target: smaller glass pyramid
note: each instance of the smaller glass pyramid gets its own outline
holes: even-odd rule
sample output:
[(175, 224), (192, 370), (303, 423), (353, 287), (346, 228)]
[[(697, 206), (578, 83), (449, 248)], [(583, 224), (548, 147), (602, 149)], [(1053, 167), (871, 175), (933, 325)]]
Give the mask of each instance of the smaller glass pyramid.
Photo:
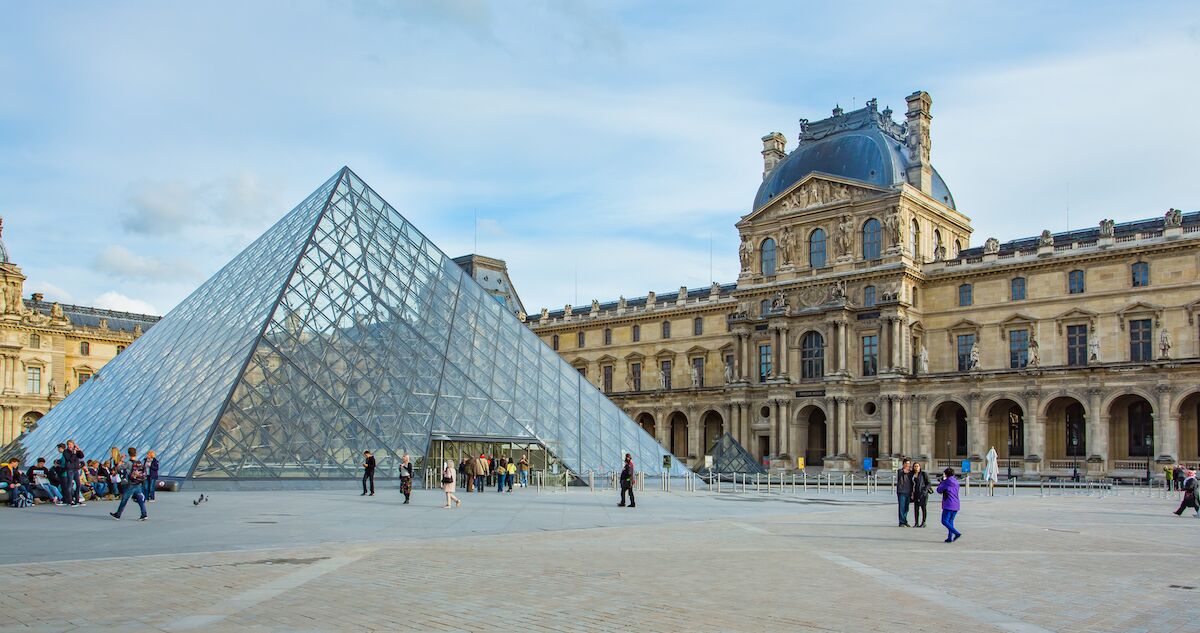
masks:
[[(627, 452), (647, 474), (662, 475), (662, 457), (669, 453), (570, 366), (354, 173), (345, 167), (176, 307), (154, 327), (5, 450), (26, 460), (53, 456), (56, 444), (73, 438), (89, 457), (104, 456), (112, 446), (156, 450), (163, 479), (345, 479), (358, 477), (364, 449), (374, 451), (381, 472), (395, 472), (400, 455), (426, 456), (434, 436), (539, 444), (575, 474), (618, 471)], [(669, 475), (689, 472), (673, 459)]]
[(711, 470), (712, 474), (761, 474), (767, 472), (765, 468), (727, 431), (715, 441), (709, 452), (713, 459), (713, 466)]

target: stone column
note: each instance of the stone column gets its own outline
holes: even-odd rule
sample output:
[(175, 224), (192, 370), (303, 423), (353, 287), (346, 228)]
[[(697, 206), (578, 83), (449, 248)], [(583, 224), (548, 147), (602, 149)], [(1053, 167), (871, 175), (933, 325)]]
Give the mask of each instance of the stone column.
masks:
[(901, 351), (902, 343), (900, 321), (899, 317), (895, 317), (891, 319), (891, 333), (892, 369), (895, 372), (900, 372), (902, 365), (901, 360), (902, 356)]
[(836, 322), (831, 322), (825, 333), (825, 357), (830, 366), (826, 373), (831, 374), (835, 374), (841, 369), (838, 363), (838, 347), (837, 343), (838, 333), (838, 327)]
[(880, 398), (882, 406), (879, 411), (881, 422), (878, 444), (879, 446), (879, 453), (881, 458), (891, 454), (891, 447), (893, 443), (894, 433), (894, 418), (892, 414), (892, 400), (893, 396), (885, 395)]
[(1041, 462), (1045, 455), (1045, 440), (1044, 425), (1040, 418), (1041, 394), (1035, 390), (1029, 390), (1024, 393), (1025, 402), (1024, 415), (1025, 467), (1024, 472), (1027, 477), (1039, 477)]
[(790, 376), (790, 353), (789, 330), (787, 326), (783, 325), (780, 330), (781, 363), (782, 367), (781, 375)]
[(835, 397), (826, 397), (828, 415), (826, 422), (826, 458), (832, 458), (837, 454), (838, 440), (838, 427), (839, 423), (837, 401)]
[(849, 440), (850, 428), (848, 412), (848, 407), (849, 399), (844, 397), (838, 398), (839, 422), (839, 455), (845, 456), (849, 454), (850, 441)]
[(1155, 453), (1153, 457), (1166, 456), (1173, 460), (1177, 460), (1180, 454), (1178, 442), (1178, 420), (1172, 409), (1172, 398), (1173, 386), (1164, 383), (1156, 386), (1158, 401), (1154, 417), (1155, 425)]
[(987, 433), (987, 421), (979, 409), (982, 399), (980, 394), (971, 392), (968, 396), (969, 407), (967, 412), (971, 454), (970, 458), (981, 463), (989, 449)]
[[(1100, 410), (1102, 397), (1105, 389), (1093, 387), (1087, 390), (1089, 415), (1087, 416), (1086, 433), (1086, 458), (1093, 455), (1101, 457), (1103, 465), (1107, 465), (1109, 459), (1108, 416)], [(1101, 470), (1106, 472), (1108, 470), (1102, 466)]]
[(847, 329), (848, 324), (843, 320), (837, 321), (838, 331), (838, 368), (840, 372), (849, 373), (847, 365)]
[(792, 447), (792, 435), (790, 409), (790, 403), (786, 400), (779, 400), (779, 412), (781, 439), (781, 454), (785, 454), (794, 457), (794, 453)]
[(914, 422), (917, 426), (918, 438), (918, 449), (921, 455), (927, 459), (932, 460), (934, 455), (933, 446), (934, 432), (933, 420), (929, 419), (926, 405), (928, 396), (922, 394), (920, 395), (915, 395), (913, 405), (915, 409)]

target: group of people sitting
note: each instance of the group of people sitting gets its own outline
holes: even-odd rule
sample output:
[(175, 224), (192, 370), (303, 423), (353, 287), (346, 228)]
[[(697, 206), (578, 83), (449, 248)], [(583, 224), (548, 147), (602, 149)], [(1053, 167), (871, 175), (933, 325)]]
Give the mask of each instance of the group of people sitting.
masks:
[(519, 460), (502, 457), (496, 458), (482, 453), (478, 457), (473, 458), (464, 455), (457, 468), (457, 475), (469, 491), (482, 492), (485, 488), (496, 487), (497, 492), (512, 492), (514, 486), (527, 487), (531, 468), (527, 456), (523, 454)]
[(0, 466), (0, 489), (8, 493), (9, 505), (15, 507), (28, 507), (42, 503), (51, 503), (57, 506), (82, 507), (88, 501), (120, 499), (117, 511), (109, 514), (115, 519), (119, 519), (128, 501), (133, 498), (141, 507), (141, 520), (147, 520), (146, 503), (154, 503), (159, 471), (159, 462), (154, 451), (148, 451), (145, 458), (139, 458), (137, 449), (131, 447), (124, 453), (112, 446), (108, 460), (88, 460), (72, 439), (57, 446), (59, 456), (49, 463), (41, 456), (25, 470), (21, 470), (21, 461), (15, 458)]

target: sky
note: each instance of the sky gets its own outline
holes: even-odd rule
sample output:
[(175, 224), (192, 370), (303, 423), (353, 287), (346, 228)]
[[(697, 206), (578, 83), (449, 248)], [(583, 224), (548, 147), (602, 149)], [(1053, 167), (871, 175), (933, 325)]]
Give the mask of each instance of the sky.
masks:
[(63, 302), (163, 315), (343, 165), (348, 165), (450, 256), (474, 252), (504, 259), (528, 312), (735, 280), (738, 270), (736, 221), (750, 210), (762, 173), (761, 136), (781, 131), (795, 147), (799, 118), (825, 119), (833, 107), (857, 108), (873, 97), (902, 114), (905, 96), (918, 89), (932, 94), (932, 160), (975, 228), (972, 245), (1094, 225), (1104, 218), (1126, 221), (1200, 209), (1200, 179), (1195, 176), (1200, 134), (1189, 113), (1200, 101), (1200, 7), (1194, 2), (671, 2), (309, 0), (297, 2), (4, 2), (0, 38), (0, 209), (9, 256), (27, 275), (26, 290)]

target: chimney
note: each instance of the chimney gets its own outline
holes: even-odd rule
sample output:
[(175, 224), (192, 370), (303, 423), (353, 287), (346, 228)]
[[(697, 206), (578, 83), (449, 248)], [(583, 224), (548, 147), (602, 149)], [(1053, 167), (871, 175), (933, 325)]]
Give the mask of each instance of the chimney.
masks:
[(782, 133), (775, 132), (763, 137), (762, 136), (763, 148), (762, 152), (764, 164), (763, 179), (765, 180), (768, 175), (779, 162), (785, 157), (786, 138)]
[(907, 143), (913, 161), (907, 173), (908, 182), (928, 195), (932, 195), (932, 170), (930, 159), (931, 139), (930, 141), (931, 99), (929, 94), (923, 91), (917, 91), (906, 97), (907, 107), (906, 117), (907, 125)]

